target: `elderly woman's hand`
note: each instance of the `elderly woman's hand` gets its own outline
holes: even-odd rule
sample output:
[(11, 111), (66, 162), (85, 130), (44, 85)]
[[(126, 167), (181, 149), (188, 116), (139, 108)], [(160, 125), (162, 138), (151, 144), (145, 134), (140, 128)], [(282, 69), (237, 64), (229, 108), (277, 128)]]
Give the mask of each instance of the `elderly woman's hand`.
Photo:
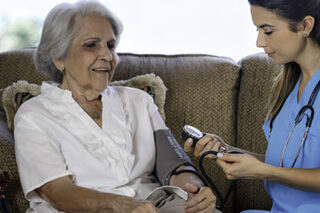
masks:
[[(208, 134), (202, 138), (197, 142), (195, 146), (192, 146), (193, 142), (191, 138), (185, 141), (184, 146), (184, 151), (188, 153), (194, 152), (194, 156), (199, 157), (204, 153), (208, 151), (215, 151), (219, 152), (224, 151), (228, 151), (230, 150), (230, 146), (224, 142), (223, 142), (221, 138), (215, 135)], [(207, 157), (216, 159), (216, 156), (211, 154), (206, 156)]]
[(138, 200), (130, 197), (122, 196), (119, 195), (118, 197), (113, 200), (114, 201), (113, 208), (115, 212), (124, 213), (129, 213), (127, 212), (134, 213), (160, 213), (160, 210), (155, 207), (150, 201)]
[(194, 184), (188, 183), (186, 183), (184, 189), (188, 191), (189, 196), (188, 200), (185, 205), (185, 212), (190, 213), (202, 212), (205, 213), (212, 213), (216, 206), (216, 198), (215, 196), (209, 187), (199, 186)]
[[(170, 185), (178, 186), (184, 190), (188, 193), (188, 199), (185, 205), (185, 212), (204, 212), (204, 213), (208, 212), (212, 213), (215, 208), (216, 204), (216, 197), (210, 188), (205, 186), (198, 176), (193, 173), (185, 172), (177, 175), (173, 175), (170, 180)], [(177, 169), (177, 171), (184, 170), (192, 170), (192, 167), (185, 166), (183, 165)]]

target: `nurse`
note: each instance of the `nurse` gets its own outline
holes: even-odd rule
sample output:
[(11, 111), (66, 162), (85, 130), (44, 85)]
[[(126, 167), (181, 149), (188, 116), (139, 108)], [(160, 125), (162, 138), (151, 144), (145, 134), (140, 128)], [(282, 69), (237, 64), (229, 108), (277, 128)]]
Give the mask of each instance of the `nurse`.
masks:
[[(320, 95), (317, 90), (320, 82), (320, 0), (249, 0), (253, 23), (257, 28), (258, 34), (256, 45), (261, 48), (278, 64), (284, 65), (283, 69), (275, 79), (270, 99), (267, 106), (268, 110), (263, 128), (268, 144), (265, 155), (252, 153), (224, 144), (218, 143), (210, 136), (206, 136), (199, 141), (193, 149), (192, 140), (188, 139), (184, 146), (185, 151), (194, 152), (194, 156), (199, 156), (206, 151), (211, 150), (218, 151), (222, 145), (227, 151), (235, 149), (246, 154), (232, 154), (222, 153), (218, 155), (217, 163), (221, 166), (228, 179), (264, 179), (266, 189), (273, 201), (271, 212), (320, 212)], [(258, 210), (250, 210), (244, 212), (263, 212)]]

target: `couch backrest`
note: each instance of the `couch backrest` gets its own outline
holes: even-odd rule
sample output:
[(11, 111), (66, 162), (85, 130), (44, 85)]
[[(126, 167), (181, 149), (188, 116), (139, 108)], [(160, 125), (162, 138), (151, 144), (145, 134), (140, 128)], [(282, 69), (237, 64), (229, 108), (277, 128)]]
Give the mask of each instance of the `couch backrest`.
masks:
[[(184, 124), (188, 124), (193, 125), (205, 132), (217, 133), (229, 143), (234, 144), (236, 135), (234, 129), (236, 127), (235, 116), (239, 82), (239, 65), (230, 58), (199, 54), (195, 55), (144, 55), (119, 53), (121, 60), (115, 72), (114, 80), (119, 80), (128, 79), (135, 76), (148, 73), (154, 73), (162, 78), (168, 89), (165, 108), (167, 119), (167, 124), (180, 140), (180, 133)], [(30, 83), (40, 84), (46, 78), (36, 71), (33, 63), (32, 56), (35, 50), (31, 48), (0, 53), (0, 89), (4, 88), (19, 80), (26, 80)]]
[[(31, 83), (41, 84), (41, 82), (46, 79), (38, 72), (36, 72), (33, 61), (33, 55), (35, 48), (28, 48), (26, 49), (22, 49), (5, 52), (0, 53), (0, 89), (6, 88), (6, 87), (19, 80), (25, 80)], [(0, 109), (3, 109), (1, 101), (0, 102)]]
[[(250, 55), (242, 59), (239, 63), (241, 67), (241, 78), (239, 95), (238, 99), (237, 122), (237, 138), (236, 145), (243, 149), (258, 153), (265, 153), (267, 146), (267, 142), (262, 130), (262, 126), (266, 113), (265, 107), (270, 94), (272, 80), (280, 70), (280, 66), (276, 65), (266, 54), (262, 53)], [(270, 209), (272, 202), (269, 196), (267, 195), (263, 186), (263, 182), (259, 180), (242, 180), (237, 181), (236, 200), (235, 199), (236, 212), (247, 209)]]
[[(19, 176), (17, 170), (17, 166), (15, 161), (14, 144), (12, 132), (7, 128), (7, 125), (3, 116), (3, 110), (2, 103), (0, 100), (0, 113), (1, 117), (0, 122), (0, 171), (7, 171), (12, 179), (8, 185), (6, 192), (6, 196), (8, 201), (11, 212), (18, 212), (16, 213), (24, 212), (28, 206), (28, 202), (24, 198), (20, 184)], [(41, 76), (38, 72), (36, 72), (34, 67), (32, 57), (34, 49), (20, 49), (22, 50), (17, 50), (0, 53), (0, 89), (6, 88), (6, 87), (19, 80), (24, 79), (31, 83), (35, 83), (40, 84), (45, 78)]]

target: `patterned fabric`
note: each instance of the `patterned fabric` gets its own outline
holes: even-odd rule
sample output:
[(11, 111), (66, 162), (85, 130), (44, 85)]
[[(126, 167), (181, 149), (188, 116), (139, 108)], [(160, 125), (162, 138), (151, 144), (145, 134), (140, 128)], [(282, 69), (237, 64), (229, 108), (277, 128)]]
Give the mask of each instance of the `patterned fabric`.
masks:
[[(272, 80), (280, 70), (279, 66), (274, 64), (271, 59), (264, 54), (256, 54), (254, 55), (248, 56), (240, 61), (242, 72), (238, 101), (237, 130), (237, 147), (254, 152), (261, 153), (265, 153), (267, 146), (267, 142), (261, 127), (263, 123), (266, 113), (265, 108), (271, 88)], [(238, 180), (237, 183), (236, 198), (236, 212), (248, 209), (263, 209), (270, 210), (272, 203), (272, 201), (266, 192), (262, 181), (258, 180)]]
[[(206, 55), (174, 55), (170, 56), (162, 55), (145, 55), (125, 54), (121, 55), (121, 59), (114, 77), (114, 80), (126, 79), (144, 73), (154, 73), (162, 78), (168, 89), (166, 99), (165, 109), (166, 115), (166, 123), (169, 128), (177, 140), (182, 144), (181, 132), (184, 125), (187, 124), (197, 127), (200, 131), (213, 133), (218, 135), (231, 145), (235, 145), (236, 137), (236, 117), (237, 101), (239, 82), (239, 74), (240, 68), (238, 64), (230, 58), (218, 56)], [(212, 159), (206, 159), (203, 166), (224, 196), (226, 194), (230, 183), (225, 177), (224, 173)], [(224, 212), (233, 212), (233, 195), (232, 193), (225, 207)], [(191, 155), (194, 165), (198, 166), (198, 159)]]

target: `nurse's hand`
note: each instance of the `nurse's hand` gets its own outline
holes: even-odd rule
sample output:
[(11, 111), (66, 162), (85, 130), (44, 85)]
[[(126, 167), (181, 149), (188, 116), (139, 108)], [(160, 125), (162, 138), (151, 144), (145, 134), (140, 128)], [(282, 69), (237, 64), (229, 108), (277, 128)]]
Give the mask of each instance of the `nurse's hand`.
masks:
[[(222, 139), (215, 135), (208, 134), (202, 138), (197, 142), (195, 146), (192, 146), (193, 142), (194, 141), (190, 138), (185, 141), (184, 146), (184, 151), (188, 153), (193, 153), (195, 157), (199, 157), (204, 153), (208, 151), (218, 151), (216, 152), (228, 151), (230, 150), (230, 146), (226, 143), (222, 141)], [(217, 159), (216, 158), (216, 155), (215, 155), (210, 154), (205, 157)]]
[(253, 179), (262, 178), (268, 164), (266, 164), (262, 162), (256, 158), (251, 155), (247, 154), (233, 154), (221, 153), (218, 157), (217, 161), (216, 161), (223, 170), (226, 175), (227, 179), (231, 180), (238, 179)]

